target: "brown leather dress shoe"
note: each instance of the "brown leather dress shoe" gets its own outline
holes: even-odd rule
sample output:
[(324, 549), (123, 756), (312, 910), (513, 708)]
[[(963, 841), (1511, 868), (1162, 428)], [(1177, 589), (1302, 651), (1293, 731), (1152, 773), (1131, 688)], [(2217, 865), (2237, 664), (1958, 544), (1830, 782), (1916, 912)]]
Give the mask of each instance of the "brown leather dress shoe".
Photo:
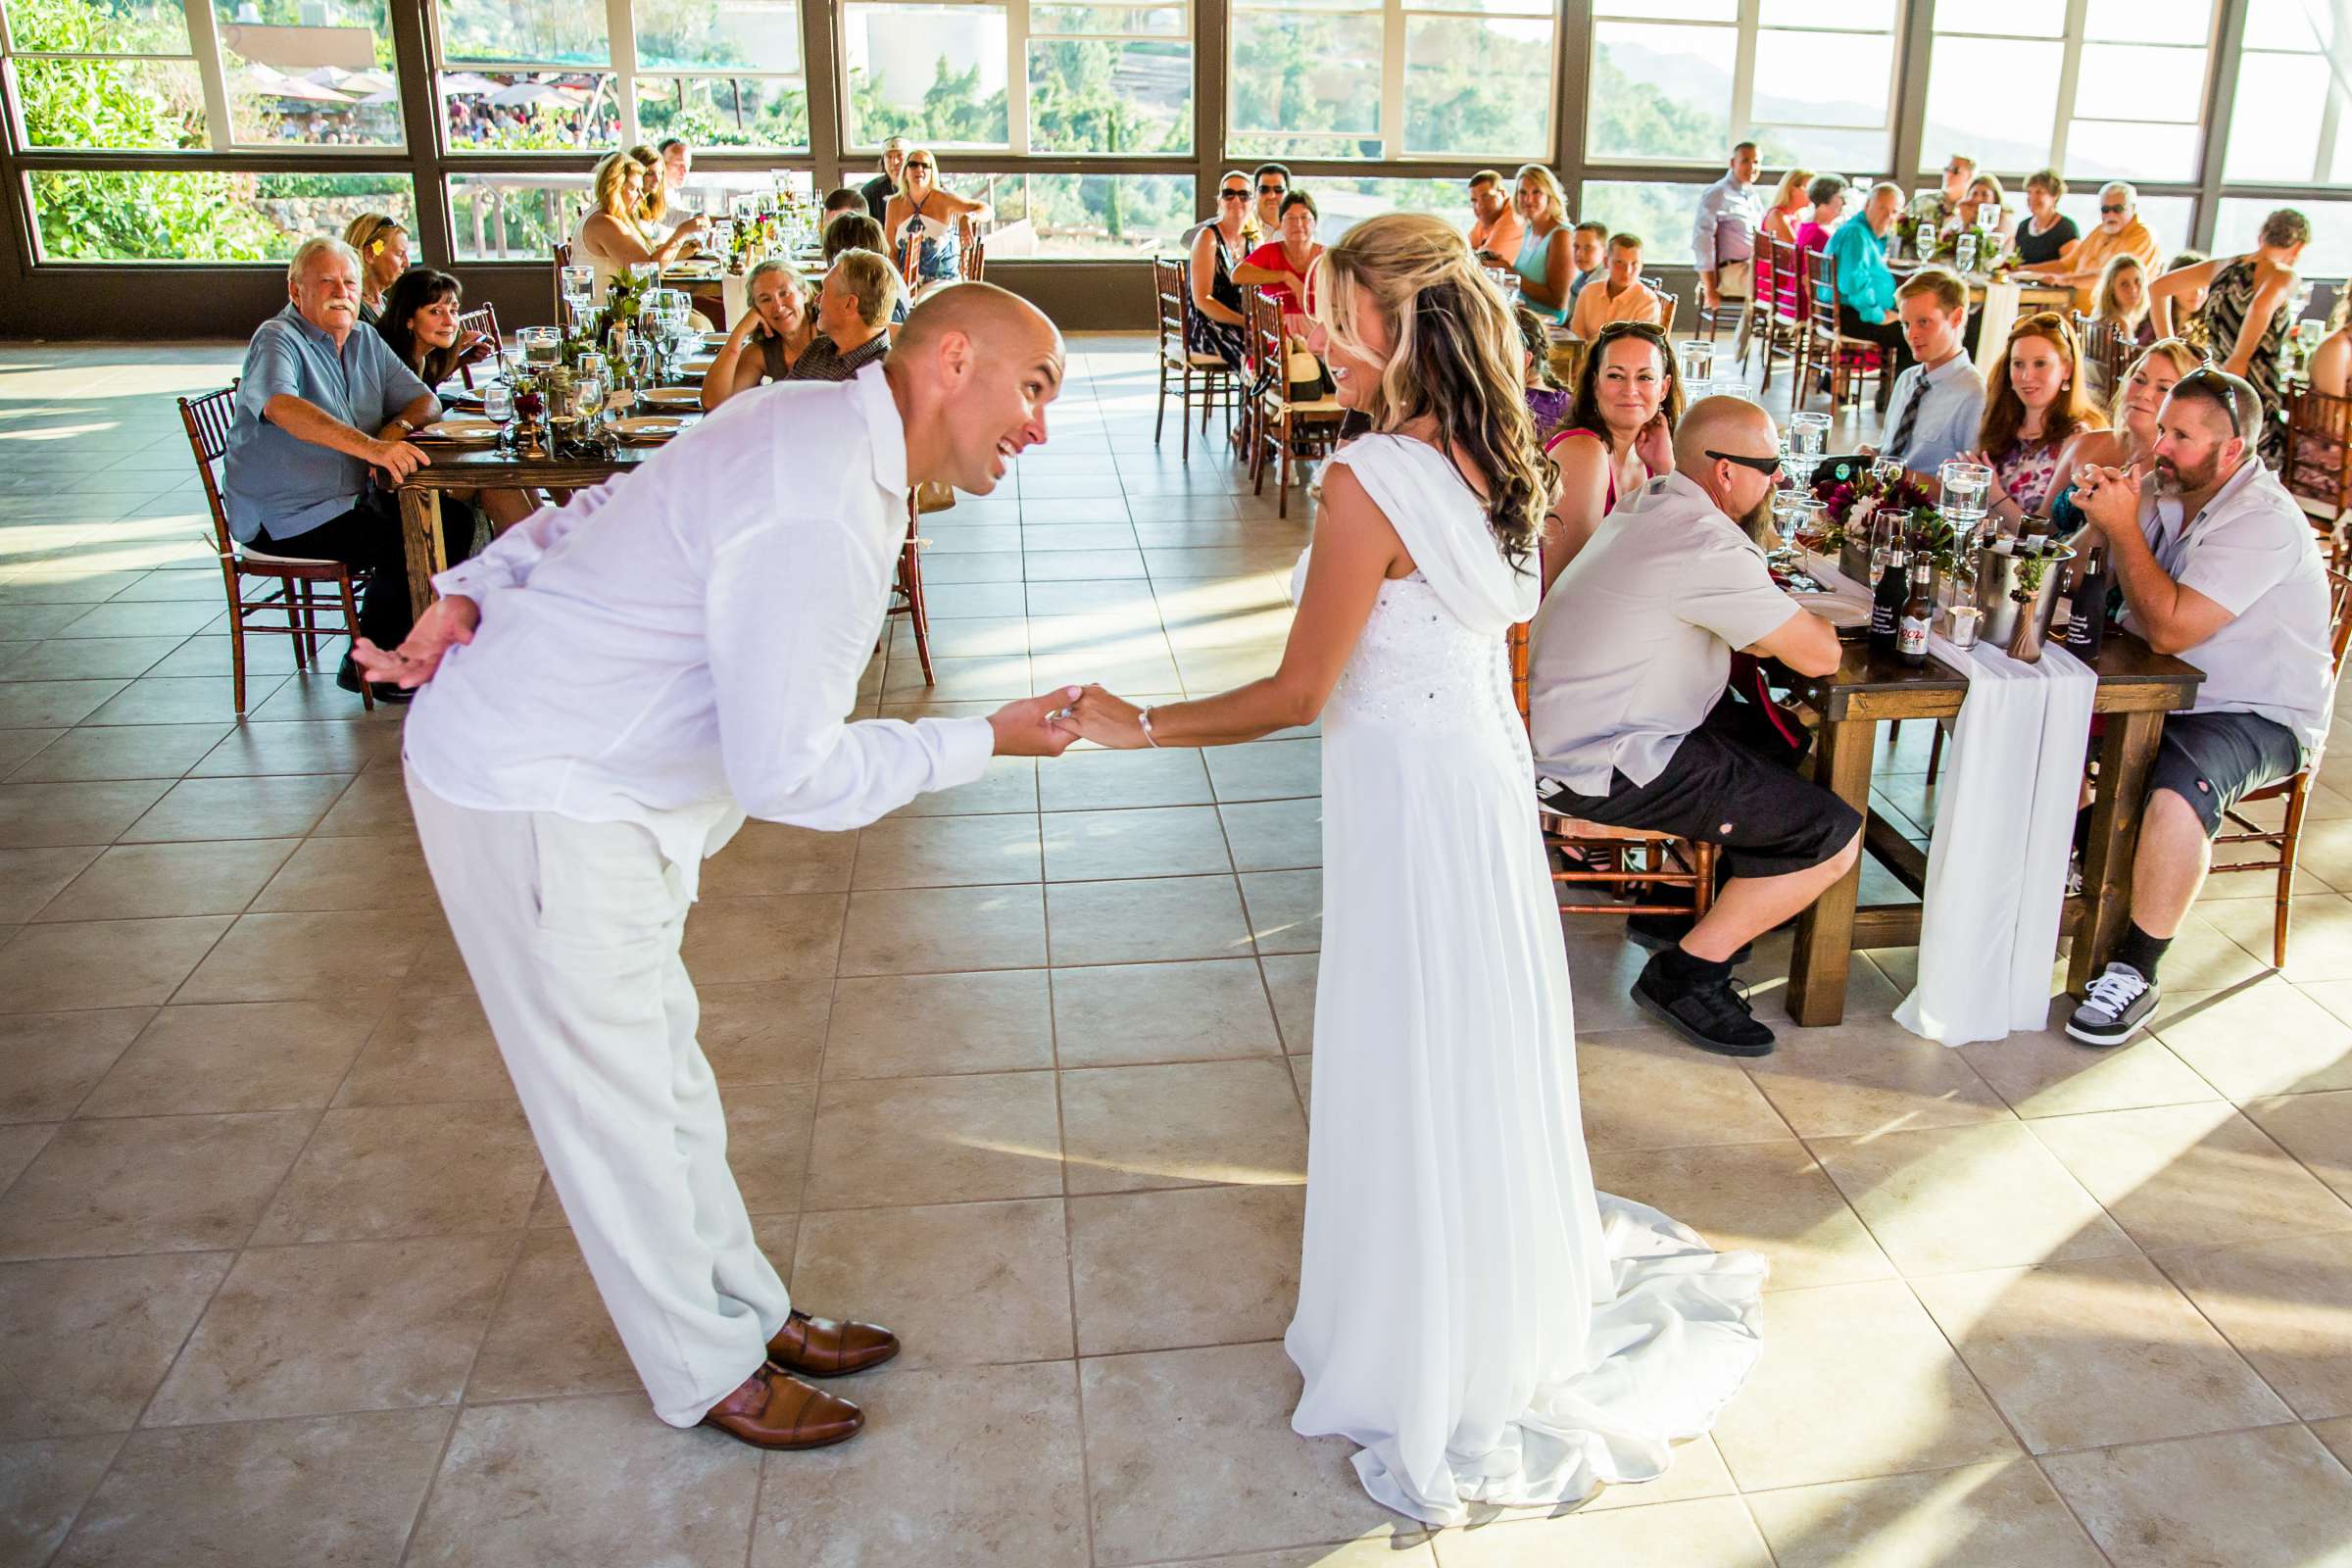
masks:
[(793, 1310), (783, 1328), (767, 1345), (768, 1359), (776, 1366), (792, 1372), (820, 1377), (831, 1377), (859, 1372), (887, 1361), (899, 1353), (900, 1344), (895, 1335), (880, 1326), (857, 1322), (841, 1323)]
[(865, 1421), (861, 1410), (856, 1405), (825, 1393), (769, 1364), (757, 1375), (767, 1385), (764, 1405), (756, 1413), (729, 1412), (715, 1406), (702, 1421), (753, 1446), (767, 1449), (814, 1448), (841, 1443), (857, 1435)]

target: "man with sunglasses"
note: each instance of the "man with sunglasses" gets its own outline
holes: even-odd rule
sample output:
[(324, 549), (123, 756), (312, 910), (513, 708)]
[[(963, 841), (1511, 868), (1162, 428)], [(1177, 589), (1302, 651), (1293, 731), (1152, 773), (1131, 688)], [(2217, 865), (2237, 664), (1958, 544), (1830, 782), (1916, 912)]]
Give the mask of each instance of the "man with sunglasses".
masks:
[(2180, 379), (2159, 411), (2152, 476), (2125, 468), (2087, 468), (2077, 476), (2076, 500), (2088, 520), (2085, 536), (2105, 543), (2126, 603), (2123, 623), (2157, 652), (2180, 657), (2205, 674), (2190, 710), (2169, 715), (2149, 780), (2132, 868), (2130, 924), (2104, 971), (2090, 983), (2066, 1027), (2074, 1038), (2099, 1047), (2124, 1044), (2144, 1024), (2158, 1004), (2158, 965), (2200, 889), (2224, 812), (2251, 791), (2293, 775), (2316, 754), (2328, 731), (2332, 698), (2329, 586), (2313, 533), (2297, 505), (2253, 450), (2262, 402), (2246, 381), (2207, 365)]
[(1829, 675), (1841, 662), (1836, 629), (1777, 588), (1747, 525), (1768, 507), (1779, 466), (1776, 431), (1763, 409), (1740, 399), (1711, 396), (1689, 409), (1675, 431), (1675, 468), (1620, 501), (1547, 593), (1532, 626), (1531, 725), (1538, 793), (1545, 811), (1603, 824), (1660, 831), (1724, 846), (1730, 876), (1702, 920), (1635, 917), (1628, 934), (1656, 951), (1633, 988), (1635, 1000), (1702, 1050), (1740, 1057), (1769, 1054), (1775, 1038), (1731, 984), (1732, 971), (1755, 937), (1800, 912), (1855, 864), (1862, 819), (1850, 806), (1792, 771), (1793, 752), (1777, 760), (1741, 738), (1755, 718), (1727, 689), (1734, 650), (1773, 657), (1802, 675)]
[(1245, 225), (1245, 238), (1251, 250), (1281, 233), (1281, 213), (1284, 200), (1290, 192), (1290, 171), (1280, 163), (1265, 163), (1254, 169), (1251, 175), (1256, 198), (1250, 218)]
[(2095, 309), (2097, 283), (2108, 262), (2116, 255), (2129, 254), (2139, 260), (2151, 279), (2162, 272), (2162, 251), (2156, 238), (2136, 214), (2136, 189), (2124, 181), (2111, 181), (2099, 190), (2099, 225), (2067, 246), (2056, 261), (2023, 268), (2022, 271), (2048, 276), (2075, 288), (2075, 311), (2087, 316)]

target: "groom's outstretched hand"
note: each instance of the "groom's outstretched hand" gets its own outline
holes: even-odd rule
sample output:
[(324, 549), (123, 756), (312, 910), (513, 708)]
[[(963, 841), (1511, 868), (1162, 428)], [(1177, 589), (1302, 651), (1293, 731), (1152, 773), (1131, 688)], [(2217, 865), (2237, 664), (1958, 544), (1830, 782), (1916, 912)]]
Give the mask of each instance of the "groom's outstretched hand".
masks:
[(1076, 704), (1074, 719), (1083, 738), (1108, 749), (1137, 749), (1149, 744), (1140, 720), (1141, 710), (1135, 705), (1110, 693), (1100, 685), (1087, 686)]
[(1045, 695), (1009, 703), (989, 717), (995, 733), (995, 756), (1058, 757), (1081, 733), (1070, 712), (1080, 696), (1078, 687), (1058, 688)]
[(479, 622), (479, 606), (471, 597), (452, 594), (438, 599), (419, 618), (399, 648), (387, 652), (364, 637), (354, 641), (351, 657), (368, 681), (414, 689), (432, 679), (444, 655), (453, 647), (470, 643)]

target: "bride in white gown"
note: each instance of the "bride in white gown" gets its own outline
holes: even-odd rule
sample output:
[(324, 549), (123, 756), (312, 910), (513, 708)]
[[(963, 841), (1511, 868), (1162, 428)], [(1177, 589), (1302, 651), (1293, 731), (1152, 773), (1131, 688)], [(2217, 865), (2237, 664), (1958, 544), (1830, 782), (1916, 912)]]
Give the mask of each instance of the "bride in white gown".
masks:
[(1664, 1473), (1675, 1442), (1703, 1433), (1756, 1361), (1763, 1261), (1750, 1252), (1715, 1254), (1690, 1231), (1646, 1206), (1594, 1193), (1581, 1128), (1567, 967), (1535, 805), (1531, 754), (1511, 697), (1504, 635), (1537, 608), (1532, 546), (1547, 502), (1548, 471), (1521, 395), (1521, 346), (1507, 307), (1455, 231), (1435, 218), (1397, 214), (1361, 222), (1324, 256), (1317, 335), (1344, 403), (1374, 421), (1326, 465), (1314, 545), (1299, 566), (1298, 612), (1278, 673), (1227, 694), (1142, 710), (1093, 687), (1077, 707), (1085, 734), (1108, 746), (1206, 746), (1244, 741), (1323, 718), (1324, 898), (1301, 1289), (1285, 1346), (1305, 1379), (1295, 1430), (1352, 1439), (1362, 1484), (1384, 1505), (1435, 1525), (1464, 1523), (1470, 1503), (1550, 1504)]

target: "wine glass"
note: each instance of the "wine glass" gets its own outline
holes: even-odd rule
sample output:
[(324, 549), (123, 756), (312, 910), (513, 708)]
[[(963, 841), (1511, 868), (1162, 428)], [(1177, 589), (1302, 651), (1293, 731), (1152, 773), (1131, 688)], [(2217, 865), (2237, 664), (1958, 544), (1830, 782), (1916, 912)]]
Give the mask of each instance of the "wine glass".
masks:
[(1905, 471), (1903, 465), (1897, 460), (1883, 456), (1873, 460), (1871, 469), (1872, 476), (1884, 487), (1889, 487), (1901, 479)]
[(503, 444), (507, 437), (509, 426), (515, 413), (513, 386), (502, 380), (485, 383), (482, 389), (482, 407), (484, 416), (497, 424), (499, 428), (498, 440)]
[(595, 275), (593, 268), (585, 266), (566, 266), (561, 270), (562, 292), (566, 304), (570, 305), (576, 314), (584, 314), (593, 301), (595, 288)]
[(628, 264), (627, 272), (633, 284), (641, 289), (648, 288), (658, 281), (662, 269), (658, 262)]

